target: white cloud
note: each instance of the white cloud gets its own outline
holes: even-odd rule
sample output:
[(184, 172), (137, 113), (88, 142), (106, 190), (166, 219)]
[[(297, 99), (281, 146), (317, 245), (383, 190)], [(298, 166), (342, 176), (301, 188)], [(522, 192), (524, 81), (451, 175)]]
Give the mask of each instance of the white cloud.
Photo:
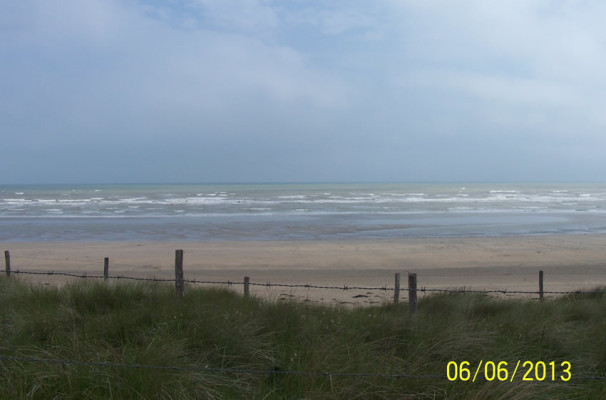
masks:
[(500, 69), (508, 74), (522, 74), (532, 78), (557, 79), (583, 83), (597, 79), (603, 85), (606, 81), (599, 72), (606, 67), (606, 30), (601, 22), (606, 14), (606, 5), (602, 2), (582, 2), (534, 0), (525, 0), (502, 2), (489, 2), (478, 0), (454, 1), (396, 2), (398, 11), (417, 21), (410, 34), (416, 37), (413, 51), (428, 62), (441, 62), (451, 67), (471, 70)]
[[(268, 43), (242, 34), (201, 29), (189, 30), (174, 29), (166, 20), (147, 18), (149, 9), (140, 9), (121, 2), (93, 0), (89, 2), (64, 2), (55, 7), (48, 2), (30, 3), (29, 15), (21, 15), (27, 23), (28, 44), (16, 51), (35, 54), (39, 61), (35, 63), (4, 65), (4, 73), (13, 81), (12, 85), (21, 88), (25, 96), (43, 95), (32, 80), (31, 73), (40, 74), (49, 90), (58, 96), (57, 100), (68, 101), (71, 97), (77, 104), (57, 104), (53, 106), (67, 110), (72, 106), (82, 110), (84, 102), (90, 102), (89, 113), (101, 109), (122, 114), (124, 109), (130, 109), (134, 119), (152, 110), (156, 113), (191, 113), (229, 109), (242, 98), (250, 99), (250, 107), (260, 107), (260, 101), (306, 103), (322, 108), (340, 107), (347, 103), (348, 87), (338, 76), (309, 64), (303, 54), (290, 47)], [(251, 8), (257, 7), (257, 2), (248, 2)], [(241, 17), (247, 15), (248, 9), (243, 9)], [(218, 2), (211, 2), (214, 6), (222, 9)]]
[(285, 18), (285, 23), (292, 25), (309, 25), (318, 28), (323, 34), (332, 35), (340, 35), (348, 33), (352, 31), (375, 32), (380, 28), (374, 10), (362, 10), (354, 8), (344, 7), (342, 3), (340, 6), (334, 7), (334, 3), (330, 2), (329, 7), (323, 8), (319, 8), (310, 6), (290, 12), (284, 12)]
[(519, 130), (542, 131), (553, 131), (571, 137), (582, 135), (595, 136), (599, 130), (605, 128), (603, 106), (606, 77), (601, 71), (606, 70), (606, 29), (601, 22), (606, 15), (606, 4), (599, 2), (525, 0), (505, 2), (488, 2), (477, 0), (455, 2), (431, 1), (393, 2), (392, 6), (401, 16), (412, 22), (399, 32), (406, 38), (403, 55), (398, 59), (400, 71), (394, 71), (394, 82), (405, 90), (417, 93), (441, 93), (434, 99), (434, 104), (450, 103), (453, 110), (466, 103), (470, 109), (482, 110), (480, 115), (453, 114), (448, 116), (452, 123), (461, 124), (464, 118), (491, 121), (498, 126), (505, 121)]
[[(279, 170), (287, 161), (292, 170), (319, 171), (338, 162), (340, 171), (362, 171), (360, 160), (373, 164), (376, 174), (402, 168), (412, 172), (410, 160), (459, 160), (504, 147), (529, 146), (527, 154), (564, 154), (566, 147), (594, 153), (601, 144), (606, 121), (604, 90), (606, 85), (606, 28), (602, 28), (606, 6), (596, 1), (517, 0), (508, 2), (425, 0), (332, 1), (210, 0), (102, 0), (49, 2), (42, 0), (24, 0), (0, 5), (0, 130), (10, 133), (14, 145), (20, 137), (35, 136), (39, 149), (52, 148), (58, 164), (67, 151), (75, 152), (100, 146), (111, 153), (113, 147), (141, 145), (151, 154), (163, 153), (165, 143), (175, 136), (193, 152), (200, 146), (205, 151), (204, 165), (244, 158), (261, 164), (247, 172)], [(113, 157), (123, 163), (124, 153), (116, 151)], [(558, 136), (558, 144), (543, 139)], [(450, 167), (439, 163), (431, 171)], [(501, 165), (501, 176), (508, 165)]]
[(193, 3), (201, 7), (204, 15), (214, 23), (223, 28), (242, 30), (250, 32), (254, 32), (270, 30), (276, 27), (279, 23), (279, 17), (274, 9), (271, 5), (272, 2), (267, 0), (240, 0), (236, 1), (214, 0), (193, 0)]
[[(115, 35), (122, 18), (128, 18), (128, 8), (122, 6), (114, 0), (92, 0), (84, 2), (75, 0), (67, 0), (59, 2), (51, 2), (39, 0), (24, 0), (19, 2), (19, 7), (10, 7), (10, 11), (6, 17), (12, 19), (13, 29), (5, 29), (5, 35), (9, 35), (15, 46), (40, 46), (53, 48), (75, 46), (92, 46), (103, 45), (115, 39)], [(3, 22), (2, 26), (6, 26)]]
[(448, 91), (453, 91), (462, 99), (472, 97), (487, 102), (508, 106), (532, 107), (541, 108), (561, 108), (575, 105), (580, 99), (575, 87), (560, 83), (503, 75), (492, 75), (477, 73), (458, 73), (446, 70), (425, 70), (406, 74), (395, 81), (404, 88), (419, 88), (428, 87)]

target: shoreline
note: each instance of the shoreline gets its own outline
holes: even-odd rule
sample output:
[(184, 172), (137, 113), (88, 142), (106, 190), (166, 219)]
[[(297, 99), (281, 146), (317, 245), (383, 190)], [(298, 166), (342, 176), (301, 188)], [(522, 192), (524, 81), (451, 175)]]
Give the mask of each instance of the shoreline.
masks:
[[(393, 288), (395, 272), (402, 274), (402, 289), (406, 287), (406, 272), (417, 272), (419, 288), (489, 290), (538, 291), (538, 270), (544, 270), (545, 291), (571, 291), (606, 286), (606, 234), (576, 235), (422, 238), (279, 241), (181, 242), (2, 242), (4, 250), (10, 250), (12, 270), (39, 272), (52, 271), (103, 276), (103, 258), (109, 257), (109, 274), (145, 278), (174, 279), (175, 249), (184, 249), (184, 276), (188, 280), (243, 282), (243, 276), (249, 276), (253, 283), (298, 284), (319, 286)], [(294, 298), (321, 303), (372, 304), (391, 301), (394, 292), (387, 290), (333, 290), (251, 286), (251, 294), (273, 299)], [(27, 280), (48, 284), (62, 284), (73, 278), (44, 275), (19, 275)], [(242, 287), (234, 284), (234, 290), (242, 291)], [(404, 290), (400, 296), (404, 299), (408, 296)]]

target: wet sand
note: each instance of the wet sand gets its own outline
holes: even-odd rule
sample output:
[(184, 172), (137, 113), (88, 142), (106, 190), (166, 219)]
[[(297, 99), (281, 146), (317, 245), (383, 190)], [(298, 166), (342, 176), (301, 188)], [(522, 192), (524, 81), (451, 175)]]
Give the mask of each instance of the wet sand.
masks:
[[(565, 291), (606, 286), (606, 235), (560, 235), (553, 236), (458, 238), (416, 238), (372, 240), (318, 241), (168, 242), (4, 242), (4, 250), (10, 250), (12, 270), (45, 272), (52, 271), (102, 276), (104, 257), (110, 258), (110, 274), (146, 278), (174, 278), (175, 249), (184, 249), (184, 279), (193, 280), (242, 282), (244, 276), (249, 276), (254, 283), (293, 284), (347, 287), (359, 286), (379, 289), (347, 290), (252, 286), (251, 291), (253, 295), (274, 299), (290, 298), (327, 304), (373, 304), (392, 301), (394, 291), (379, 288), (393, 288), (395, 272), (402, 274), (402, 288), (406, 287), (407, 272), (417, 272), (419, 288), (530, 291), (538, 291), (538, 270), (544, 270), (545, 291)], [(61, 284), (73, 278), (44, 275), (37, 276), (22, 274), (20, 278), (46, 284)], [(233, 290), (242, 291), (242, 285), (232, 285)], [(407, 293), (403, 292), (400, 297), (405, 300)]]

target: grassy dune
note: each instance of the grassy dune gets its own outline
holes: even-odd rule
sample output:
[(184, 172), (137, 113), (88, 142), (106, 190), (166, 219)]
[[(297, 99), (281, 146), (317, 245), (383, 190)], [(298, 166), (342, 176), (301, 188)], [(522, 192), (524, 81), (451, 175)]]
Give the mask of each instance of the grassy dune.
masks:
[[(171, 285), (151, 284), (78, 282), (60, 288), (31, 285), (15, 279), (1, 278), (0, 283), (0, 356), (11, 357), (0, 361), (0, 398), (5, 399), (233, 399), (444, 399), (606, 399), (606, 380), (578, 379), (582, 376), (606, 376), (606, 295), (576, 295), (540, 302), (533, 300), (501, 300), (481, 295), (461, 294), (433, 295), (420, 300), (418, 313), (411, 317), (406, 304), (352, 309), (245, 298), (227, 289), (187, 287), (185, 298), (176, 298)], [(549, 372), (545, 382), (522, 382), (522, 366), (512, 382), (488, 381), (480, 376), (473, 382), (450, 382), (445, 378), (448, 361), (470, 361), (472, 370), (481, 361), (507, 361), (510, 375), (518, 360), (557, 362), (556, 379), (561, 375), (560, 362), (570, 361), (572, 380), (553, 383)], [(362, 373), (381, 374), (439, 375), (444, 377), (409, 378), (354, 375)], [(73, 360), (78, 363), (34, 362), (28, 358)], [(329, 375), (286, 374), (290, 371), (335, 374)], [(176, 366), (172, 369), (148, 368), (141, 366)], [(200, 368), (238, 369), (234, 371), (205, 370)], [(142, 367), (97, 364), (136, 364)]]

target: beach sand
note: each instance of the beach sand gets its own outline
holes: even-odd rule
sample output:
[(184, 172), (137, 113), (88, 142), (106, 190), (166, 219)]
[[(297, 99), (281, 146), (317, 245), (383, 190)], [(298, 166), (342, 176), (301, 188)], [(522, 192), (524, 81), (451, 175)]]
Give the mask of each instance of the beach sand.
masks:
[[(316, 241), (170, 242), (4, 242), (4, 250), (10, 250), (12, 270), (47, 272), (51, 271), (103, 276), (103, 259), (109, 257), (109, 274), (134, 277), (174, 279), (175, 249), (184, 249), (184, 279), (192, 280), (241, 282), (248, 275), (253, 283), (292, 284), (347, 287), (361, 286), (380, 289), (346, 290), (253, 286), (250, 294), (276, 300), (290, 298), (324, 304), (374, 304), (393, 301), (393, 291), (379, 288), (394, 288), (394, 273), (401, 272), (403, 289), (407, 287), (407, 272), (417, 272), (419, 288), (527, 291), (538, 291), (538, 270), (544, 270), (545, 291), (565, 291), (606, 286), (606, 235), (560, 235), (554, 236), (459, 238), (410, 238), (375, 240)], [(61, 284), (73, 278), (55, 276), (22, 274), (21, 279), (48, 284)], [(242, 285), (232, 285), (233, 290), (242, 291)], [(401, 300), (406, 300), (408, 292), (402, 291)], [(538, 295), (525, 295), (534, 298)]]

